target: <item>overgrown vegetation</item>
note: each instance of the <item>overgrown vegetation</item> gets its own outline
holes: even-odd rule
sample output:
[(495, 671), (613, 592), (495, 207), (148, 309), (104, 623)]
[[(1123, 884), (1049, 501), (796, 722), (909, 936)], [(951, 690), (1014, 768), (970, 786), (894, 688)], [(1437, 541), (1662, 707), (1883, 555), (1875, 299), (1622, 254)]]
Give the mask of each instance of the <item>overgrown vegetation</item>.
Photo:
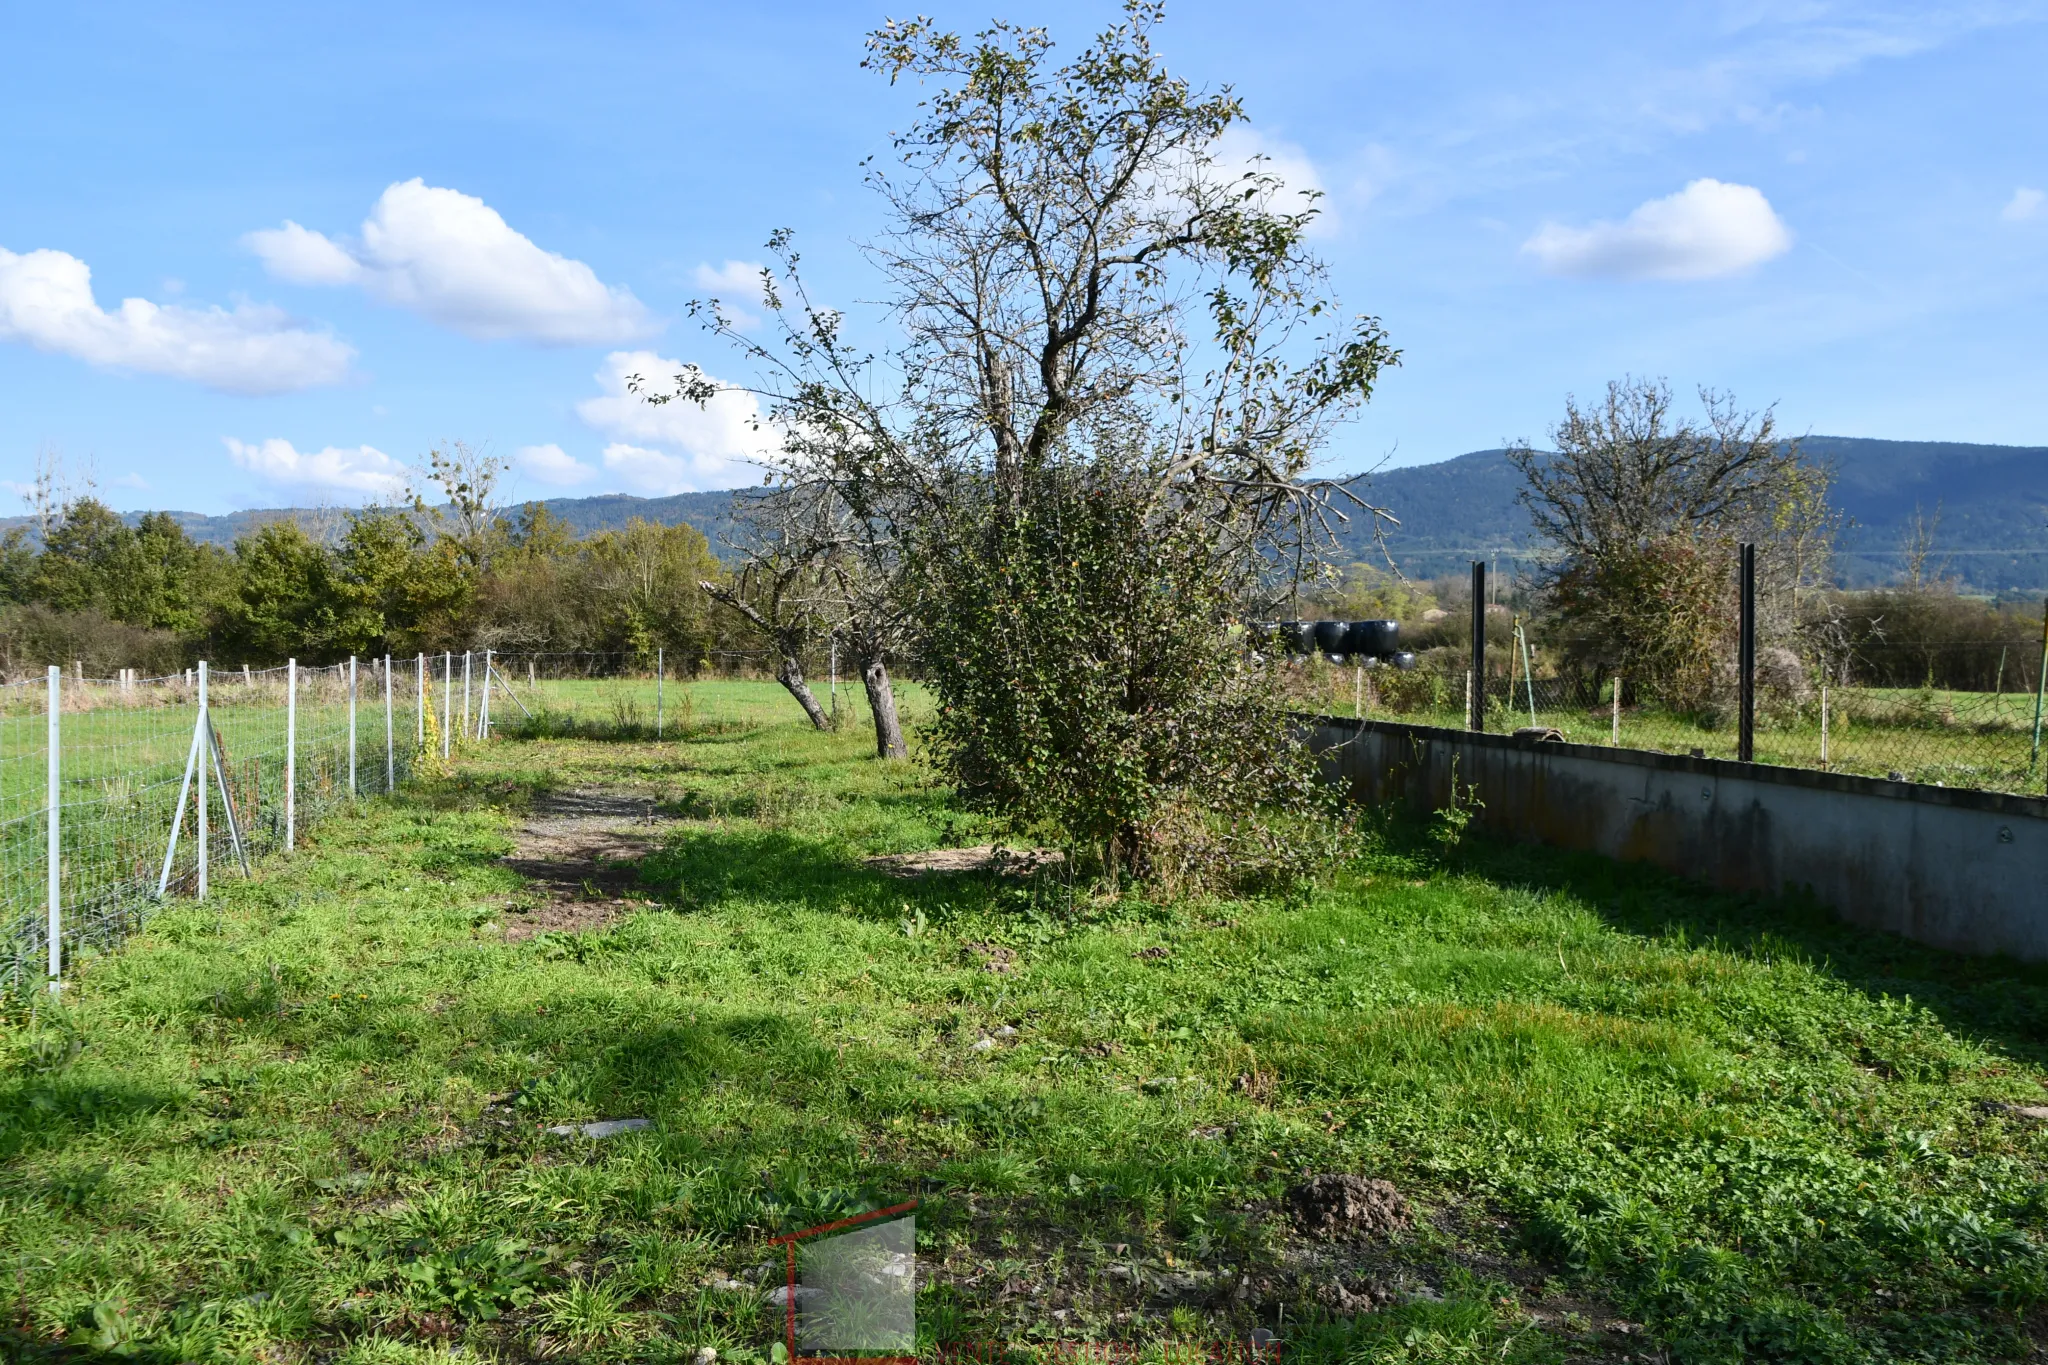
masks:
[[(2022, 1357), (2041, 1340), (2048, 1129), (2018, 1109), (2042, 1100), (2048, 984), (2038, 969), (1954, 958), (1836, 925), (1808, 904), (1718, 896), (1643, 870), (1389, 823), (1326, 884), (1253, 899), (1098, 898), (1053, 881), (882, 877), (860, 857), (983, 838), (979, 822), (853, 735), (814, 732), (760, 683), (768, 725), (675, 745), (500, 742), (441, 785), (321, 826), (315, 847), (218, 886), (215, 903), (168, 908), (126, 951), (85, 965), (62, 1002), (11, 1012), (0, 1035), (0, 1272), (14, 1357), (70, 1346), (163, 1362), (481, 1358), (762, 1359), (779, 1330), (769, 1233), (919, 1195), (921, 1339), (1201, 1341), (1277, 1329), (1292, 1361), (1398, 1360), (1963, 1361)], [(506, 941), (534, 894), (500, 859), (527, 807), (555, 789), (644, 791), (674, 820), (610, 925)], [(1390, 1179), (1414, 1210), (1408, 1230), (1359, 1242), (1318, 1241), (1288, 1219), (1281, 1193), (1322, 1170)], [(635, 1115), (655, 1127), (601, 1142), (547, 1136), (547, 1126)]]
[[(1317, 194), (1288, 189), (1261, 159), (1231, 164), (1223, 135), (1246, 116), (1234, 93), (1198, 89), (1171, 73), (1151, 43), (1164, 8), (1153, 0), (1128, 0), (1119, 19), (1063, 62), (1044, 28), (1001, 22), (964, 36), (921, 18), (889, 22), (868, 36), (869, 68), (929, 88), (890, 165), (869, 171), (888, 225), (869, 249), (903, 340), (878, 359), (846, 336), (843, 314), (812, 300), (787, 233), (772, 235), (761, 293), (773, 322), (764, 334), (740, 327), (714, 299), (698, 313), (750, 361), (781, 445), (771, 461), (786, 499), (841, 509), (835, 523), (882, 530), (888, 553), (865, 560), (900, 615), (906, 646), (941, 701), (931, 762), (965, 802), (1094, 852), (1113, 877), (1231, 879), (1271, 859), (1273, 836), (1243, 838), (1276, 810), (1297, 808), (1309, 764), (1233, 623), (1258, 617), (1313, 565), (1338, 502), (1371, 519), (1379, 515), (1338, 481), (1308, 475), (1329, 434), (1367, 403), (1381, 370), (1400, 360), (1375, 317), (1341, 318), (1323, 266), (1305, 244)], [(710, 401), (720, 385), (693, 367), (665, 381), (632, 380), (651, 402)], [(758, 567), (809, 562), (785, 533)]]

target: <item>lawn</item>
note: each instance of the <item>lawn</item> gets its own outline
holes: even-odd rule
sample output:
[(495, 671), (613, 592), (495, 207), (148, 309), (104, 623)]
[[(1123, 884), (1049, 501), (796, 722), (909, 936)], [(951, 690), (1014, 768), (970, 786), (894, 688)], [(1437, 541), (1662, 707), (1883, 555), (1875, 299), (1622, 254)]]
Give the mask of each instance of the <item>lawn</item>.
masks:
[[(817, 735), (755, 685), (686, 741), (502, 740), (465, 755), (453, 775), (321, 822), (307, 847), (164, 910), (127, 948), (86, 963), (60, 1004), (17, 1003), (0, 1031), (0, 1317), (13, 1355), (164, 1361), (654, 1359), (768, 1360), (781, 1320), (763, 1292), (781, 1271), (773, 1233), (917, 1197), (922, 1342), (1205, 1341), (1278, 1331), (1292, 1360), (2002, 1360), (2040, 1349), (2048, 1127), (2018, 1111), (2048, 1101), (2048, 974), (1841, 929), (1810, 905), (1729, 897), (1600, 860), (1484, 843), (1447, 847), (1400, 823), (1361, 829), (1354, 861), (1284, 898), (1164, 905), (982, 875), (894, 880), (861, 859), (988, 838), (913, 766), (877, 764), (861, 727)], [(646, 795), (671, 819), (601, 915), (578, 929), (532, 932), (534, 887), (501, 860), (550, 794), (597, 788)], [(1409, 1226), (1348, 1241), (1316, 1235), (1290, 1218), (1287, 1191), (1327, 1171), (1389, 1180), (1405, 1199)], [(546, 1127), (630, 1116), (653, 1126), (599, 1142)]]
[[(1778, 705), (1767, 695), (1760, 701), (1755, 738), (1756, 762), (1882, 777), (1895, 773), (1909, 781), (2040, 795), (2047, 777), (2033, 748), (2034, 694), (1862, 687), (1830, 687), (1825, 744), (1817, 692), (1795, 707)], [(1560, 730), (1568, 741), (1733, 759), (1740, 743), (1732, 715), (1715, 722), (1650, 704), (1627, 704), (1614, 716), (1611, 684), (1589, 687), (1574, 678), (1537, 677), (1532, 685), (1518, 673), (1511, 680), (1495, 675), (1489, 682), (1487, 728), (1499, 732), (1532, 725)], [(1290, 680), (1301, 705), (1339, 715), (1457, 728), (1466, 725), (1464, 675), (1418, 671), (1406, 675), (1368, 674), (1351, 668), (1311, 664)]]

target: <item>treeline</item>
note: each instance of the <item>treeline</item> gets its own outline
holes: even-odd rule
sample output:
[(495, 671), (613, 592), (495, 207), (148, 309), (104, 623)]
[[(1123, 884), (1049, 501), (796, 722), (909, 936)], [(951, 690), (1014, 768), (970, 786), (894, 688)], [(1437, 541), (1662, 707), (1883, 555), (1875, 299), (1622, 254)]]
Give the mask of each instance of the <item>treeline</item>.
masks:
[(699, 670), (718, 654), (750, 643), (731, 637), (731, 614), (716, 611), (700, 584), (724, 575), (701, 531), (645, 522), (581, 537), (537, 503), (509, 515), (474, 506), (375, 508), (347, 513), (337, 535), (317, 536), (295, 521), (271, 522), (239, 538), (231, 549), (197, 543), (168, 515), (152, 512), (132, 527), (103, 502), (85, 495), (50, 511), (37, 535), (19, 528), (0, 540), (0, 669), (18, 678), (52, 663), (80, 662), (95, 677), (126, 667), (166, 674), (202, 657), (254, 665), (482, 647), (511, 651), (603, 651), (651, 657), (660, 648), (678, 670)]
[[(1807, 589), (1798, 602), (1788, 643), (1819, 682), (1823, 671), (1831, 681), (1881, 687), (1930, 687), (1975, 691), (2032, 690), (2041, 675), (2045, 612), (2040, 599), (1993, 599), (1965, 593), (1957, 580), (1944, 577), (1874, 589), (1847, 590), (1825, 585)], [(1313, 619), (1397, 619), (1407, 648), (1458, 654), (1469, 646), (1471, 613), (1469, 579), (1461, 574), (1411, 581), (1369, 564), (1351, 564), (1300, 597), (1302, 616)], [(1517, 617), (1548, 662), (1571, 664), (1546, 648), (1561, 643), (1566, 624), (1557, 618), (1539, 583), (1525, 577), (1496, 583), (1488, 630), (1490, 648), (1505, 648)], [(1732, 585), (1735, 570), (1731, 555), (1724, 570)]]

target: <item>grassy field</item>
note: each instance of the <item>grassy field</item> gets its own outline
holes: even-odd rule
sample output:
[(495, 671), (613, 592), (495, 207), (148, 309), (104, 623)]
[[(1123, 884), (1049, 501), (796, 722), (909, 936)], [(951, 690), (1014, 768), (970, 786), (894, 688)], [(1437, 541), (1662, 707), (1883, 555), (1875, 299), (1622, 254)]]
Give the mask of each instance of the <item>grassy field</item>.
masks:
[[(1818, 696), (1793, 711), (1764, 706), (1757, 719), (1756, 762), (1882, 777), (1897, 772), (1906, 780), (2041, 795), (2048, 770), (2035, 760), (2032, 740), (2033, 694), (1852, 687), (1830, 689), (1827, 739), (1824, 745)], [(1494, 677), (1489, 684), (1488, 728), (1499, 732), (1532, 725), (1559, 729), (1572, 742), (1681, 753), (1698, 748), (1707, 757), (1735, 759), (1739, 738), (1732, 722), (1711, 726), (1653, 705), (1627, 705), (1615, 725), (1608, 686), (1589, 697), (1571, 680), (1538, 677), (1531, 692), (1527, 682)], [(1296, 684), (1303, 704), (1335, 714), (1459, 728), (1465, 725), (1463, 677), (1409, 675), (1389, 682), (1390, 700), (1377, 702), (1365, 679), (1348, 667), (1305, 668)]]
[[(977, 875), (892, 880), (860, 859), (986, 838), (911, 766), (874, 763), (861, 729), (813, 734), (769, 685), (732, 684), (732, 719), (682, 742), (500, 741), (464, 758), (453, 777), (324, 821), (311, 846), (164, 913), (123, 951), (89, 963), (61, 1003), (16, 1006), (0, 1034), (0, 1351), (21, 1358), (381, 1362), (532, 1358), (767, 1361), (780, 1321), (761, 1291), (780, 1271), (772, 1233), (918, 1196), (921, 1340), (1204, 1342), (1275, 1329), (1294, 1361), (2027, 1359), (2046, 1345), (2048, 1128), (2014, 1108), (2048, 1101), (2048, 974), (1842, 930), (1809, 905), (1730, 898), (1597, 860), (1482, 844), (1446, 848), (1401, 825), (1362, 832), (1354, 861), (1289, 898), (1165, 905)], [(673, 818), (625, 891), (580, 930), (525, 934), (536, 891), (501, 859), (552, 792), (642, 792)], [(1411, 1226), (1386, 1236), (1333, 1242), (1289, 1221), (1284, 1192), (1322, 1171), (1385, 1178), (1406, 1196)], [(600, 1141), (546, 1135), (548, 1125), (645, 1116), (652, 1129)]]

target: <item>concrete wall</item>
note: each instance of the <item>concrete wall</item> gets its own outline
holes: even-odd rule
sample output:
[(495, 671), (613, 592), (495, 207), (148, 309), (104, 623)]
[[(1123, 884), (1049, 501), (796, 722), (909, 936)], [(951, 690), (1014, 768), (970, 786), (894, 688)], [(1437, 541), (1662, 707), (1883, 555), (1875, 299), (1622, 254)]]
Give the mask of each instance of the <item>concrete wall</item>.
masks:
[(2048, 800), (1785, 768), (1384, 722), (1318, 718), (1312, 740), (1330, 775), (1363, 801), (1405, 800), (1426, 811), (1448, 805), (1452, 779), (1475, 788), (1484, 806), (1475, 823), (1497, 834), (1649, 863), (1726, 889), (1768, 893), (1802, 886), (1850, 923), (1890, 931), (1944, 949), (2048, 961)]

